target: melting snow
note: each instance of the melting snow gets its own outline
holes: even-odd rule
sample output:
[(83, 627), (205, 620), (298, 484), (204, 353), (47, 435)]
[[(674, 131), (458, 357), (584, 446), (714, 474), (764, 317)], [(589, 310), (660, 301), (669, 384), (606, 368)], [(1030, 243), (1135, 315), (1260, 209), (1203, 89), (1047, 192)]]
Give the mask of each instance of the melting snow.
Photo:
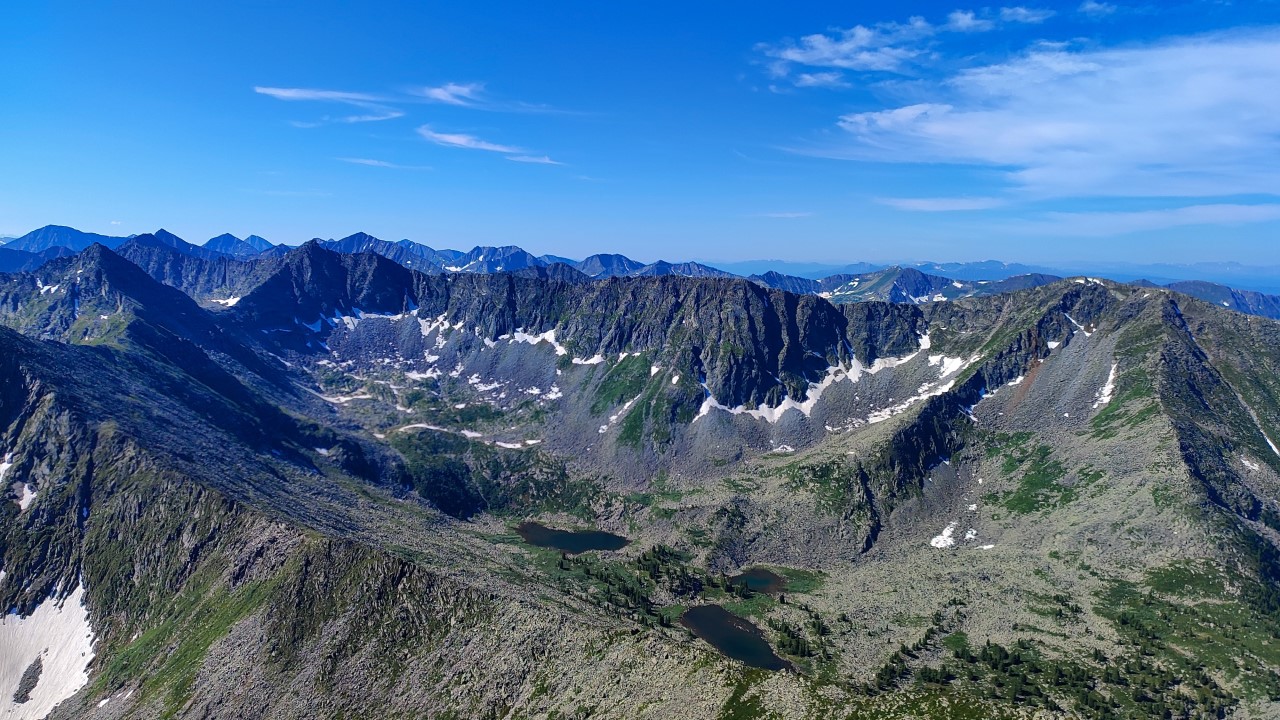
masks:
[(1083, 334), (1084, 334), (1086, 338), (1091, 336), (1092, 333), (1086, 330), (1085, 327), (1076, 321), (1068, 314), (1064, 312), (1064, 316)]
[(980, 358), (977, 354), (967, 361), (962, 358), (951, 358), (944, 355), (929, 355), (928, 360), (930, 366), (940, 366), (940, 378), (944, 378), (961, 370), (968, 365), (974, 363)]
[(1252, 471), (1256, 471), (1260, 470), (1260, 466), (1256, 463), (1253, 462), (1247, 459), (1243, 459), (1242, 461), (1245, 467)]
[(966, 533), (964, 537), (964, 541), (971, 541), (977, 538), (977, 533), (976, 529), (970, 528)]
[(976, 512), (977, 508), (978, 507), (976, 503), (974, 504), (970, 504), (967, 508), (968, 510), (972, 512)]
[(1026, 377), (1021, 375), (1016, 378), (1008, 383), (1008, 386), (1017, 386), (1021, 384)]
[(604, 362), (604, 356), (597, 354), (588, 359), (572, 358), (572, 363), (578, 365), (596, 365)]
[(523, 329), (518, 329), (513, 333), (512, 342), (522, 342), (534, 345), (544, 341), (552, 345), (557, 356), (562, 356), (568, 353), (567, 349), (556, 342), (554, 328), (538, 335), (530, 335), (524, 332)]
[(494, 445), (507, 449), (520, 449), (524, 447), (522, 443), (510, 443), (498, 441)]
[(769, 452), (776, 453), (793, 453), (796, 451), (792, 446), (783, 444), (774, 448)]
[(24, 482), (22, 486), (22, 492), (18, 500), (20, 511), (25, 511), (35, 499), (37, 495), (36, 489), (35, 491), (30, 484)]
[(1093, 409), (1097, 409), (1108, 404), (1112, 400), (1115, 388), (1115, 379), (1118, 365), (1113, 363), (1107, 380), (1103, 386), (1099, 391), (1093, 404)]
[(563, 394), (561, 390), (558, 386), (553, 384), (547, 394), (543, 397), (548, 400), (554, 400), (562, 398)]
[[(730, 408), (716, 401), (704, 382), (702, 386), (707, 395), (694, 421), (715, 409), (734, 414), (746, 414), (775, 424), (788, 410), (795, 409), (808, 417), (826, 389), (834, 383), (845, 379), (856, 384), (864, 374), (872, 374), (907, 363), (931, 346), (929, 334), (921, 336), (919, 349), (911, 354), (896, 358), (879, 358), (869, 367), (864, 366), (855, 357), (849, 367), (833, 366), (828, 368), (826, 376), (820, 381), (809, 385), (806, 400), (798, 401), (788, 395), (776, 408), (763, 404), (754, 409), (748, 409), (743, 406)], [(928, 394), (909, 399), (906, 404), (874, 413), (867, 422), (878, 422), (905, 410), (916, 400), (945, 392), (953, 386), (954, 380)]]
[(941, 549), (953, 546), (955, 542), (953, 535), (956, 525), (954, 522), (949, 524), (942, 530), (940, 534), (934, 537), (929, 541), (932, 547)]
[[(0, 670), (0, 715), (8, 720), (36, 720), (49, 714), (56, 705), (74, 694), (88, 682), (87, 668), (94, 656), (94, 636), (87, 610), (83, 605), (84, 589), (81, 585), (60, 603), (49, 597), (26, 618), (11, 613), (0, 619)], [(41, 658), (43, 669), (28, 701), (20, 704), (13, 701), (13, 694), (24, 672), (37, 658)]]
[(996, 546), (993, 544), (988, 544), (980, 546), (979, 545), (979, 549), (984, 550), (989, 550), (994, 548)]
[(14, 464), (12, 460), (13, 453), (5, 453), (4, 461), (0, 465), (0, 483), (2, 483), (5, 476), (10, 469)]
[(331, 403), (338, 404), (344, 404), (352, 401), (373, 399), (373, 395), (366, 393), (362, 393), (346, 396), (330, 396), (318, 395), (323, 399)]

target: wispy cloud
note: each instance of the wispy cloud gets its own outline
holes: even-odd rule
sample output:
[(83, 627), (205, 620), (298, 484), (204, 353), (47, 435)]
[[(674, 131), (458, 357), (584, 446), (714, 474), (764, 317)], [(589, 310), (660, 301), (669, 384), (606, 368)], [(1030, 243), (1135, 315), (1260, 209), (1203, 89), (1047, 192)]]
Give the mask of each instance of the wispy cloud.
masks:
[(807, 73), (798, 73), (793, 80), (794, 85), (798, 87), (820, 87), (843, 88), (851, 86), (844, 78), (842, 73), (834, 71), (827, 72)]
[[(840, 71), (895, 73), (910, 73), (920, 66), (933, 61), (939, 56), (934, 47), (940, 35), (947, 33), (971, 33), (992, 31), (1004, 24), (1035, 24), (1044, 22), (1055, 15), (1054, 10), (1012, 6), (997, 9), (955, 10), (947, 15), (944, 22), (935, 24), (920, 16), (912, 16), (907, 21), (861, 25), (803, 36), (798, 39), (786, 38), (776, 43), (758, 43), (755, 49), (770, 60), (765, 64), (769, 75), (775, 79), (787, 78), (796, 87), (848, 87), (848, 83)], [(829, 69), (821, 72), (792, 72), (798, 67)]]
[(354, 158), (342, 157), (336, 159), (343, 162), (364, 166), (393, 169), (418, 170), (426, 170), (431, 168), (427, 166), (412, 166), (402, 165), (382, 160), (363, 158)]
[(810, 212), (767, 212), (754, 215), (756, 217), (774, 219), (799, 219), (811, 217), (814, 213)]
[(945, 29), (958, 32), (984, 32), (995, 28), (995, 23), (990, 20), (978, 17), (975, 12), (956, 10), (948, 15)]
[(985, 210), (1000, 207), (1008, 203), (1004, 199), (992, 197), (934, 197), (932, 198), (877, 198), (875, 202), (901, 210), (923, 212), (944, 212)]
[(463, 83), (449, 82), (442, 85), (416, 88), (409, 91), (410, 95), (430, 102), (491, 112), (544, 114), (577, 114), (570, 111), (559, 110), (548, 105), (499, 99), (486, 92), (486, 84), (482, 82), (469, 82)]
[(424, 125), (416, 129), (420, 136), (436, 144), (449, 147), (487, 151), (508, 154), (524, 154), (523, 150), (515, 146), (503, 145), (482, 140), (472, 135), (457, 133), (443, 133), (432, 130), (430, 126)]
[(1078, 12), (1095, 18), (1109, 15), (1114, 13), (1118, 9), (1116, 5), (1105, 2), (1100, 2), (1096, 0), (1084, 0), (1078, 8)]
[(423, 87), (419, 92), (423, 97), (436, 102), (458, 106), (473, 106), (480, 100), (480, 96), (484, 89), (484, 83), (455, 83), (451, 82), (437, 87)]
[(1001, 172), (1011, 188), (1033, 197), (1100, 196), (1223, 196), (1248, 193), (1277, 194), (1280, 181), (1280, 93), (1280, 30), (1259, 32), (1205, 35), (1144, 46), (1094, 50), (1038, 49), (1003, 63), (963, 70), (937, 85), (929, 101), (842, 116), (837, 124), (847, 133), (847, 143), (804, 152), (880, 162), (943, 163), (989, 167)]
[(381, 98), (365, 93), (317, 89), (295, 88), (279, 88), (255, 86), (254, 92), (282, 100), (297, 101), (322, 101), (337, 102), (353, 104), (383, 102)]
[(276, 197), (330, 197), (332, 193), (320, 190), (268, 190), (250, 189), (245, 191), (255, 194)]
[(770, 64), (770, 71), (778, 78), (788, 74), (792, 65), (860, 71), (897, 71), (921, 52), (911, 44), (933, 34), (936, 29), (921, 17), (913, 17), (906, 23), (885, 23), (872, 26), (859, 25), (846, 29), (804, 36), (795, 41), (788, 39), (776, 44), (761, 43), (756, 49), (776, 61)]
[(1047, 20), (1055, 15), (1055, 11), (1047, 9), (1032, 9), (1021, 6), (1014, 7), (1005, 7), (1000, 9), (1000, 17), (1002, 21), (1030, 24), (1038, 24)]
[(522, 155), (510, 155), (506, 158), (512, 161), (524, 163), (551, 165), (563, 165), (563, 163), (556, 161), (545, 155), (540, 156)]
[(1124, 212), (1054, 212), (1045, 214), (1042, 218), (1012, 224), (1010, 228), (1019, 232), (1061, 236), (1102, 237), (1147, 231), (1165, 230), (1177, 227), (1204, 225), (1241, 225), (1280, 220), (1280, 203), (1251, 205), (1239, 204), (1206, 204), (1164, 209)]
[(293, 121), (296, 127), (313, 127), (334, 123), (361, 123), (394, 119), (404, 116), (403, 112), (387, 105), (384, 98), (366, 93), (304, 88), (281, 88), (256, 86), (254, 92), (285, 101), (302, 101), (336, 103), (363, 109), (364, 113), (338, 116), (325, 116), (317, 121)]
[(109, 225), (117, 226), (122, 224), (122, 221), (116, 220), (111, 220)]

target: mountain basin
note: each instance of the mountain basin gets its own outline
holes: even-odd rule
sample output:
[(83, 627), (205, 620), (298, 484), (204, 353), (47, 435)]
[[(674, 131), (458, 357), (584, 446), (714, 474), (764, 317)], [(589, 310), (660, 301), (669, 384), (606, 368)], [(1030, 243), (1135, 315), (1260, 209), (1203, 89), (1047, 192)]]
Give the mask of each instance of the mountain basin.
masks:
[(779, 593), (786, 590), (788, 582), (786, 578), (765, 568), (756, 567), (750, 568), (735, 576), (731, 576), (729, 580), (737, 585), (744, 585), (753, 592), (766, 593)]
[(595, 550), (615, 551), (624, 547), (630, 542), (626, 537), (599, 530), (563, 530), (551, 528), (534, 521), (527, 521), (521, 523), (516, 529), (517, 534), (526, 542), (535, 546), (552, 548), (572, 554)]
[(726, 656), (744, 663), (749, 666), (773, 671), (789, 669), (792, 665), (775, 654), (758, 627), (749, 621), (729, 612), (719, 605), (712, 604), (692, 607), (681, 616), (681, 623), (696, 635)]

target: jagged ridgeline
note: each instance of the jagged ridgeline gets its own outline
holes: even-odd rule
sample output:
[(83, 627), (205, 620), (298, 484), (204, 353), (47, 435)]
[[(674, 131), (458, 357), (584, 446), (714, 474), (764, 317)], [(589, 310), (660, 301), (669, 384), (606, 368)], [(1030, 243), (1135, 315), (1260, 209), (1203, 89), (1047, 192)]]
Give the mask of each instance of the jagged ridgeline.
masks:
[(287, 252), (228, 236), (202, 257), (157, 234), (45, 261), (36, 270), (0, 276), (0, 596), (0, 705), (12, 718), (745, 717), (1272, 717), (1280, 712), (1280, 450), (1280, 325), (1158, 288), (1045, 277), (978, 296), (909, 271), (889, 281), (852, 275), (829, 287), (776, 287), (799, 279), (651, 276), (595, 278), (627, 259), (598, 255), (594, 274), (552, 261), (518, 272), (454, 272), (441, 264), (520, 261), (436, 253), (422, 272), (371, 237), (336, 252), (315, 242)]

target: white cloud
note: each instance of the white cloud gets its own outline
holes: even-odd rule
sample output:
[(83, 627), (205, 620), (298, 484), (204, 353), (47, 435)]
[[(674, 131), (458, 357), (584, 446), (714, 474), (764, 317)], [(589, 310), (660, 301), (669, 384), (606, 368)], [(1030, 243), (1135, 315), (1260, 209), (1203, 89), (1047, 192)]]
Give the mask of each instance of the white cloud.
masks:
[(110, 220), (110, 224), (114, 226), (122, 225), (122, 221), (116, 220), (112, 220), (111, 222)]
[(439, 145), (450, 147), (479, 150), (510, 154), (519, 154), (524, 152), (520, 148), (488, 142), (471, 135), (458, 133), (442, 133), (433, 131), (429, 126), (425, 125), (418, 128), (417, 132), (424, 138)]
[(402, 117), (405, 113), (384, 104), (386, 99), (366, 93), (302, 88), (278, 88), (256, 86), (254, 92), (285, 101), (304, 101), (338, 103), (366, 110), (363, 114), (340, 116), (325, 116), (320, 121), (308, 122), (295, 121), (291, 123), (298, 127), (313, 127), (333, 123), (356, 123), (380, 121)]
[(340, 102), (354, 104), (379, 102), (380, 98), (368, 94), (342, 91), (296, 88), (278, 88), (257, 86), (253, 89), (257, 93), (283, 100), (295, 101), (299, 100), (308, 101), (323, 101)]
[(526, 163), (552, 165), (563, 165), (563, 163), (554, 160), (547, 156), (511, 155), (506, 158), (512, 161)]
[(789, 78), (797, 87), (849, 87), (840, 72), (797, 73), (793, 78), (791, 72), (795, 66), (862, 72), (910, 73), (919, 65), (929, 63), (937, 57), (930, 43), (941, 33), (969, 33), (993, 30), (1001, 23), (1039, 23), (1055, 15), (1053, 10), (1018, 7), (1002, 7), (997, 14), (985, 8), (980, 16), (976, 11), (956, 10), (948, 15), (945, 23), (936, 25), (919, 16), (910, 17), (905, 23), (888, 22), (871, 25), (861, 25), (802, 36), (797, 40), (788, 38), (776, 43), (759, 43), (755, 49), (771, 59), (765, 66), (772, 78)]
[(924, 212), (938, 212), (973, 211), (991, 209), (1003, 206), (1008, 202), (1000, 198), (988, 197), (934, 197), (930, 198), (877, 198), (875, 202), (901, 210)]
[(1177, 227), (1203, 225), (1239, 225), (1280, 220), (1280, 204), (1245, 205), (1241, 204), (1205, 204), (1166, 209), (1124, 212), (1049, 212), (1041, 219), (1011, 224), (1010, 228), (1018, 232), (1065, 236), (1100, 237), (1146, 231), (1164, 230)]
[(1045, 9), (1031, 9), (1020, 6), (1015, 7), (1005, 7), (1000, 9), (1000, 17), (1002, 21), (1023, 23), (1030, 24), (1036, 24), (1044, 22), (1056, 14), (1053, 10)]
[(1095, 17), (1105, 16), (1114, 13), (1117, 9), (1116, 5), (1104, 2), (1099, 2), (1096, 0), (1084, 0), (1078, 8), (1078, 12)]
[(896, 71), (922, 51), (909, 45), (934, 33), (935, 29), (923, 18), (913, 17), (906, 24), (888, 23), (870, 27), (860, 25), (826, 34), (813, 34), (801, 37), (798, 41), (787, 40), (775, 45), (765, 43), (757, 46), (757, 50), (778, 61), (770, 65), (771, 72), (778, 77), (786, 76), (792, 64), (814, 67), (833, 68), (860, 71)]
[(842, 73), (834, 71), (829, 72), (805, 73), (798, 73), (792, 82), (798, 87), (826, 87), (841, 88), (850, 87), (849, 83), (844, 80)]
[(983, 32), (993, 29), (995, 25), (992, 21), (980, 18), (972, 11), (965, 11), (957, 10), (949, 13), (946, 29), (959, 32)]
[(429, 87), (421, 89), (419, 93), (425, 98), (441, 103), (460, 106), (472, 106), (477, 103), (484, 88), (484, 83), (468, 83), (462, 84), (450, 82), (438, 87)]
[(408, 166), (375, 159), (361, 158), (351, 158), (344, 157), (336, 159), (343, 162), (364, 166), (395, 169), (407, 169), (414, 170), (429, 169), (428, 167), (422, 166)]
[(962, 71), (937, 86), (934, 101), (846, 115), (837, 124), (848, 133), (850, 143), (813, 154), (889, 162), (948, 163), (998, 168), (1014, 188), (1033, 197), (1094, 196), (1221, 196), (1246, 193), (1277, 194), (1280, 180), (1280, 92), (1280, 31), (1220, 34), (1178, 39), (1148, 46), (1082, 51), (1043, 48), (1003, 63)]

